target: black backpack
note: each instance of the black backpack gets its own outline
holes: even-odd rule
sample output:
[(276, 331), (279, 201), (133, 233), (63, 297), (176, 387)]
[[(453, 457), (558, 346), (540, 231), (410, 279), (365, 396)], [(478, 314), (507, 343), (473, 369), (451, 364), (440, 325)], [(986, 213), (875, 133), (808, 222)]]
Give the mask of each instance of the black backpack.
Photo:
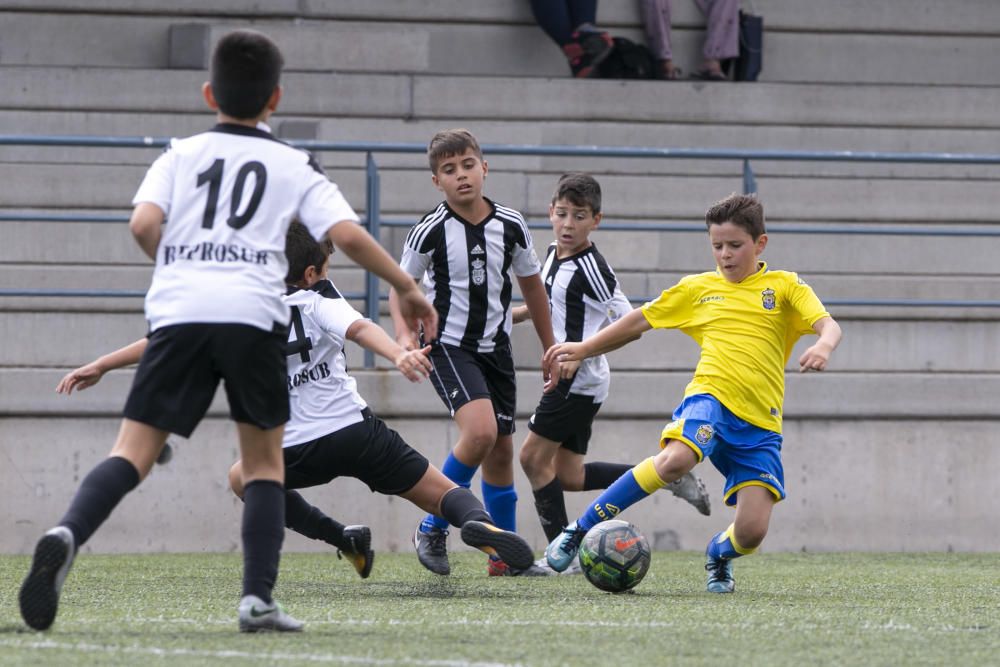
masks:
[(645, 45), (636, 43), (626, 38), (614, 36), (612, 52), (598, 65), (598, 72), (601, 78), (622, 79), (652, 79), (656, 70), (656, 63), (649, 49)]

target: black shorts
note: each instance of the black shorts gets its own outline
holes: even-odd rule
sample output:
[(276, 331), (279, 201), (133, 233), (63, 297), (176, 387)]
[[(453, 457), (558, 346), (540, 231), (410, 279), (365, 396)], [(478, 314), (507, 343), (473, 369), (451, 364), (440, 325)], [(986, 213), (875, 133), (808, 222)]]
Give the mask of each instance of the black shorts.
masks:
[(435, 342), (432, 347), (429, 357), (433, 365), (433, 371), (430, 376), (434, 387), (453, 417), (460, 407), (473, 400), (484, 398), (491, 399), (496, 417), (499, 435), (509, 435), (515, 431), (514, 418), (516, 411), (516, 390), (514, 365), (509, 344), (497, 347), (493, 353), (471, 352), (458, 347)]
[(223, 379), (232, 420), (265, 429), (276, 428), (289, 420), (289, 402), (287, 384), (287, 367), (284, 349), (288, 330), (266, 331), (249, 325), (209, 323), (192, 323), (163, 327), (150, 334), (148, 345), (140, 361), (124, 410), (124, 417), (188, 438), (206, 413), (214, 397), (219, 381)]
[(413, 488), (429, 468), (428, 460), (410, 446), (393, 430), (367, 408), (361, 411), (364, 420), (312, 441), (284, 448), (285, 489), (305, 488), (325, 484), (340, 476), (356, 478), (368, 485), (371, 490), (387, 495), (398, 495)]
[(534, 413), (529, 420), (528, 427), (530, 431), (551, 441), (561, 443), (562, 447), (578, 454), (586, 455), (592, 432), (592, 423), (601, 406), (592, 396), (567, 393), (572, 380), (562, 380), (554, 390), (543, 395)]

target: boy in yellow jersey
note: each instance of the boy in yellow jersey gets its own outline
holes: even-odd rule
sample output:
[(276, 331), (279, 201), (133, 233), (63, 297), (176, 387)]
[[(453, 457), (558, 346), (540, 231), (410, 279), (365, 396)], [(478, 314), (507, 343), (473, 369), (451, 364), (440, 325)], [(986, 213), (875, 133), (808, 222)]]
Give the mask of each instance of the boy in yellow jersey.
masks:
[(801, 371), (823, 371), (841, 338), (841, 330), (812, 290), (795, 273), (770, 270), (759, 258), (767, 243), (762, 205), (755, 196), (734, 194), (708, 209), (706, 222), (717, 270), (688, 276), (662, 294), (580, 343), (560, 343), (547, 350), (545, 364), (558, 359), (562, 377), (571, 376), (582, 360), (617, 349), (653, 328), (676, 328), (691, 336), (703, 349), (694, 377), (660, 437), (661, 451), (625, 473), (601, 495), (587, 511), (548, 546), (545, 557), (553, 570), (566, 570), (587, 531), (687, 473), (706, 456), (725, 477), (724, 502), (736, 508), (735, 522), (712, 538), (707, 548), (708, 592), (733, 592), (732, 559), (754, 552), (766, 535), (773, 505), (785, 497), (780, 449), (785, 365), (799, 336), (814, 332), (820, 336), (798, 359)]

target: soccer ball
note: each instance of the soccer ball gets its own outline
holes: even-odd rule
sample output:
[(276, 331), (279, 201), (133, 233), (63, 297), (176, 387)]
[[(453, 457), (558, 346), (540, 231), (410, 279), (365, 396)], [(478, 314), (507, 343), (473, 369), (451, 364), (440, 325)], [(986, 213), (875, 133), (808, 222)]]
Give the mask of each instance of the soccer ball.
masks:
[(583, 538), (578, 555), (582, 571), (588, 580), (599, 589), (610, 592), (622, 592), (637, 586), (650, 568), (651, 550), (647, 540), (634, 525), (622, 520), (610, 520), (595, 525)]

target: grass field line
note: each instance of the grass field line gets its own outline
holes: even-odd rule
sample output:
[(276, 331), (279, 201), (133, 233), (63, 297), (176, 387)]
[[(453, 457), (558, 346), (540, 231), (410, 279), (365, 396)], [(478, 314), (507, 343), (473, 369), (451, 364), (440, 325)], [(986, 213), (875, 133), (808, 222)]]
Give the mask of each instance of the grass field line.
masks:
[(284, 661), (303, 661), (323, 663), (381, 665), (389, 667), (397, 665), (414, 665), (421, 667), (521, 667), (520, 663), (472, 662), (461, 660), (391, 659), (346, 655), (223, 650), (217, 650), (123, 646), (112, 646), (70, 642), (42, 641), (22, 641), (0, 640), (0, 646), (33, 649), (51, 649), (98, 653), (151, 655), (158, 657), (183, 657), (219, 659), (264, 660), (270, 663)]

